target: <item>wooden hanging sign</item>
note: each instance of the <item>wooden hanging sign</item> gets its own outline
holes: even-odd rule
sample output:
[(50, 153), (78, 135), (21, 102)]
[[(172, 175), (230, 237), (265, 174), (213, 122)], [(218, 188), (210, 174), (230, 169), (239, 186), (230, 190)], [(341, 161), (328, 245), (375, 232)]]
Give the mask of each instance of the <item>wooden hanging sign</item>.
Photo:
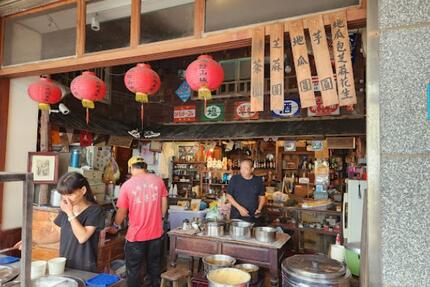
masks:
[(331, 30), (333, 42), (333, 46), (335, 61), (337, 80), (337, 86), (339, 97), (339, 105), (341, 106), (352, 105), (357, 103), (356, 95), (353, 72), (349, 39), (346, 16), (346, 11), (341, 11), (332, 16), (331, 23)]
[(316, 105), (315, 96), (313, 89), (312, 81), (311, 72), (309, 64), (308, 53), (306, 44), (306, 40), (304, 34), (303, 24), (302, 20), (299, 20), (288, 23), (288, 27), (292, 49), (293, 57), (296, 73), (297, 83), (299, 91), (301, 108), (305, 108), (312, 107)]
[(259, 27), (254, 29), (252, 34), (251, 69), (251, 112), (264, 111), (264, 54), (265, 36), (265, 32), (264, 27)]
[(333, 76), (333, 71), (330, 59), (330, 56), (322, 15), (318, 15), (306, 19), (311, 41), (317, 71), (320, 82), (321, 91), (323, 106), (327, 106), (334, 105), (339, 103), (336, 87), (336, 83)]
[(283, 109), (284, 105), (284, 24), (275, 24), (270, 26), (270, 109), (273, 111), (278, 111)]

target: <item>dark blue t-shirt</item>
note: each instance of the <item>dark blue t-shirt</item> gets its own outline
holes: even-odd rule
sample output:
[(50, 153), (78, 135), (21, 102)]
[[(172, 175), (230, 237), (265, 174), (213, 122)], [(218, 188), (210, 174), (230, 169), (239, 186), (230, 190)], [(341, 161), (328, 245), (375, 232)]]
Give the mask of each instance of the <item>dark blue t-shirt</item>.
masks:
[(258, 208), (259, 196), (264, 196), (264, 186), (262, 178), (258, 176), (254, 176), (248, 180), (244, 178), (239, 174), (232, 176), (229, 184), (227, 188), (227, 193), (231, 195), (239, 204), (248, 210), (250, 217), (242, 217), (239, 212), (235, 207), (231, 207), (230, 217), (233, 219), (240, 219), (248, 221), (254, 221), (255, 212)]

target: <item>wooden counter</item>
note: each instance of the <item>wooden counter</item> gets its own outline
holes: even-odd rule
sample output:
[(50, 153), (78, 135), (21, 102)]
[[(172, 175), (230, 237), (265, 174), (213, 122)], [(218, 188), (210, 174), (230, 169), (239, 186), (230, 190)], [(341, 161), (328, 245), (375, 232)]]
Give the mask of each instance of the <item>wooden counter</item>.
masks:
[[(32, 260), (48, 260), (59, 256), (59, 241), (54, 241), (54, 238), (58, 237), (57, 233), (59, 233), (60, 229), (54, 222), (59, 210), (58, 208), (42, 207), (34, 207), (33, 212), (33, 220), (32, 233), (33, 239), (44, 237), (44, 242), (48, 238), (53, 238), (52, 243), (44, 244), (37, 244), (33, 243), (32, 250)], [(120, 233), (114, 236), (110, 235), (107, 235), (104, 244), (100, 243), (98, 249), (97, 272), (104, 272), (106, 267), (110, 267), (111, 262), (116, 259), (124, 259), (124, 251), (125, 237), (124, 233)]]
[(200, 234), (196, 234), (192, 231), (184, 231), (176, 229), (169, 232), (170, 244), (171, 265), (176, 267), (176, 260), (178, 255), (185, 255), (195, 257), (203, 257), (215, 254), (225, 254), (231, 256), (240, 261), (251, 263), (270, 270), (272, 286), (278, 286), (279, 278), (280, 264), (286, 252), (286, 244), (290, 237), (288, 234), (278, 233), (276, 241), (270, 244), (258, 242), (254, 239), (246, 240), (232, 240), (229, 236), (219, 237), (211, 237)]

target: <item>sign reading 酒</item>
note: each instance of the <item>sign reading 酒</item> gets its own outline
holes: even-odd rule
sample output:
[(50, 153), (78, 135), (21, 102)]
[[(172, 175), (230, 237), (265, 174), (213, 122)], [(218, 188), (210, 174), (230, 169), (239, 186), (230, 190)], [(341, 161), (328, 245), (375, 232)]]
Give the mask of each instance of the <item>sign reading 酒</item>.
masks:
[(316, 105), (315, 96), (313, 89), (312, 81), (311, 72), (309, 64), (308, 53), (306, 44), (306, 40), (304, 34), (303, 24), (302, 20), (298, 20), (292, 22), (288, 24), (288, 27), (292, 49), (293, 57), (296, 73), (297, 83), (300, 97), (300, 101), (302, 108), (306, 108), (311, 107)]
[(337, 85), (339, 97), (339, 105), (341, 106), (352, 105), (357, 103), (351, 57), (350, 44), (345, 11), (337, 13), (332, 17), (331, 28), (335, 61), (337, 80)]

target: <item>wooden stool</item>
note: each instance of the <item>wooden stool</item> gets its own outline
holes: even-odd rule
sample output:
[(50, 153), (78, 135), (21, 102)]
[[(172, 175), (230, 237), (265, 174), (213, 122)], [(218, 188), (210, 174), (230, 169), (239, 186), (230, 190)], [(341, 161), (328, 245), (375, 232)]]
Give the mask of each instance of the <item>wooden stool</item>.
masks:
[(191, 273), (190, 271), (183, 268), (177, 267), (172, 269), (171, 269), (161, 274), (161, 282), (160, 286), (163, 287), (165, 286), (166, 281), (172, 282), (173, 283), (173, 287), (178, 287), (179, 285), (179, 280), (186, 278), (187, 278), (187, 287), (191, 287)]

